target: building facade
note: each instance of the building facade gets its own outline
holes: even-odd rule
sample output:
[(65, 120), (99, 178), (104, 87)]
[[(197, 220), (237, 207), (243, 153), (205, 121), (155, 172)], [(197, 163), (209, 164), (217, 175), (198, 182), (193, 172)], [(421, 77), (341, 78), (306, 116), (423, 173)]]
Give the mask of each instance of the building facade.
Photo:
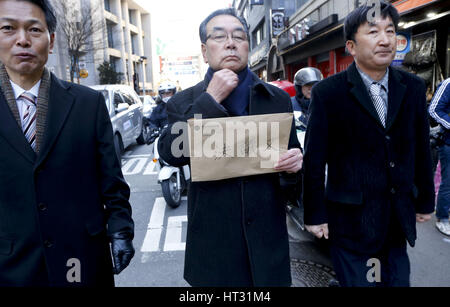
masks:
[[(276, 74), (282, 71), (282, 63), (274, 61), (272, 55), (272, 61), (268, 62), (269, 54), (273, 54), (276, 50), (276, 46), (274, 39), (287, 25), (288, 17), (295, 13), (307, 0), (233, 0), (233, 6), (238, 12), (238, 14), (246, 19), (249, 25), (250, 39), (249, 68), (253, 71), (263, 80), (270, 81), (278, 79), (282, 74)], [(268, 74), (268, 70), (273, 72)]]
[[(84, 85), (100, 84), (98, 68), (104, 61), (110, 62), (117, 72), (123, 73), (122, 83), (132, 86), (140, 93), (153, 88), (151, 63), (152, 47), (150, 34), (151, 30), (151, 18), (149, 13), (134, 1), (130, 0), (70, 0), (74, 10), (81, 12), (87, 12), (81, 8), (89, 7), (90, 16), (85, 18), (91, 18), (93, 22), (102, 24), (101, 30), (95, 32), (92, 36), (91, 41), (96, 46), (82, 57), (79, 64), (81, 69), (88, 72), (87, 76), (81, 77), (79, 82)], [(48, 66), (61, 79), (70, 80), (68, 47), (59, 28), (56, 34), (56, 41), (54, 54), (50, 56)], [(63, 18), (61, 15), (56, 17)]]
[[(309, 0), (297, 12), (290, 17), (289, 27), (276, 37), (277, 50), (276, 55), (281, 57), (284, 65), (283, 75), (285, 79), (292, 81), (296, 72), (303, 67), (310, 66), (320, 69), (324, 77), (343, 71), (353, 62), (353, 58), (346, 52), (343, 28), (343, 24), (346, 16), (359, 5), (366, 1), (350, 0)], [(398, 0), (400, 1), (389, 1), (396, 7), (400, 14), (397, 55), (393, 65), (400, 66), (422, 77), (433, 92), (441, 79), (449, 77), (450, 49), (450, 1), (440, 0)]]

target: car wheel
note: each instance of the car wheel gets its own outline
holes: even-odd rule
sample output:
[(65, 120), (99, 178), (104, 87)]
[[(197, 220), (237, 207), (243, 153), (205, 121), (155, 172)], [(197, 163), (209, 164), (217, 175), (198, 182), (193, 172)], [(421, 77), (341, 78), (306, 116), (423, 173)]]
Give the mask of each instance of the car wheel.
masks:
[(122, 158), (121, 160), (122, 154), (122, 149), (123, 147), (120, 135), (116, 134), (114, 137), (114, 143), (115, 151), (120, 165), (122, 168)]
[(151, 133), (150, 123), (146, 120), (144, 120), (142, 124), (141, 133), (139, 137), (136, 140), (139, 145), (147, 144), (150, 137)]

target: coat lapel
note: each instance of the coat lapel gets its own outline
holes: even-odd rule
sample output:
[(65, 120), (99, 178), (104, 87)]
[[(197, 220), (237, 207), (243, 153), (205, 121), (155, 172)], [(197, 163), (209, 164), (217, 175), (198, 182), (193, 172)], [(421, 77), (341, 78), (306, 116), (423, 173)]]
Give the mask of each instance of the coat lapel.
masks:
[(48, 104), (47, 122), (45, 129), (45, 134), (35, 167), (38, 167), (44, 160), (50, 151), (53, 145), (57, 139), (70, 112), (75, 98), (68, 90), (70, 86), (65, 86), (56, 78), (52, 75), (49, 97)]
[(354, 62), (347, 70), (347, 76), (348, 81), (351, 85), (350, 91), (356, 99), (368, 112), (377, 122), (380, 126), (380, 127), (384, 129), (378, 114), (366, 88), (366, 87), (356, 67)]
[(388, 111), (386, 125), (386, 130), (389, 130), (394, 122), (397, 115), (400, 109), (404, 96), (406, 92), (406, 85), (402, 81), (402, 77), (394, 68), (390, 68), (389, 83), (389, 92)]
[(0, 137), (2, 137), (19, 153), (33, 164), (36, 158), (36, 154), (33, 150), (29, 144), (11, 111), (5, 98), (2, 92), (0, 90)]

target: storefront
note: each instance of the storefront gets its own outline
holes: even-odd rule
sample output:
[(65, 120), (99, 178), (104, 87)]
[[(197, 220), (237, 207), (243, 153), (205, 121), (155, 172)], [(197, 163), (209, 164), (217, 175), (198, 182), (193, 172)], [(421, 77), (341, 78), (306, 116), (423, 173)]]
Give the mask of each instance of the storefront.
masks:
[(449, 77), (450, 71), (450, 60), (448, 51), (450, 48), (450, 1), (410, 0), (408, 1), (397, 1), (393, 3), (401, 14), (399, 26), (399, 32), (403, 34), (402, 38), (406, 39), (406, 44), (399, 44), (399, 48), (406, 45), (409, 46), (408, 52), (401, 57), (396, 64), (416, 74), (424, 79), (431, 93), (434, 92), (438, 84), (444, 79)]
[[(450, 57), (448, 51), (450, 47), (450, 1), (440, 0), (401, 0), (393, 3), (401, 15), (398, 34), (398, 54), (394, 64), (418, 74), (434, 89), (441, 79), (449, 76), (450, 68), (449, 69)], [(293, 25), (279, 36), (277, 45), (278, 53), (284, 64), (284, 78), (292, 82), (295, 74), (300, 69), (307, 66), (315, 67), (321, 70), (322, 74), (326, 77), (345, 70), (353, 61), (353, 57), (346, 52), (343, 29), (343, 19), (338, 21), (337, 15), (333, 14), (318, 23), (305, 28), (305, 21)], [(405, 63), (410, 65), (405, 67)]]

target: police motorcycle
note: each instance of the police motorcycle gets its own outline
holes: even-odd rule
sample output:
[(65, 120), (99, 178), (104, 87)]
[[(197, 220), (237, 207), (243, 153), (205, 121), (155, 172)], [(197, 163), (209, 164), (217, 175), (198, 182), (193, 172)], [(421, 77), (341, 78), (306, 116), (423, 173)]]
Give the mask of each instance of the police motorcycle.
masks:
[(188, 165), (180, 167), (171, 166), (160, 157), (158, 151), (158, 146), (159, 136), (161, 133), (162, 129), (155, 129), (152, 133), (151, 138), (154, 138), (153, 149), (153, 162), (159, 167), (158, 182), (162, 188), (162, 193), (167, 205), (173, 208), (176, 208), (180, 206), (182, 196), (187, 192), (190, 181), (190, 169)]

